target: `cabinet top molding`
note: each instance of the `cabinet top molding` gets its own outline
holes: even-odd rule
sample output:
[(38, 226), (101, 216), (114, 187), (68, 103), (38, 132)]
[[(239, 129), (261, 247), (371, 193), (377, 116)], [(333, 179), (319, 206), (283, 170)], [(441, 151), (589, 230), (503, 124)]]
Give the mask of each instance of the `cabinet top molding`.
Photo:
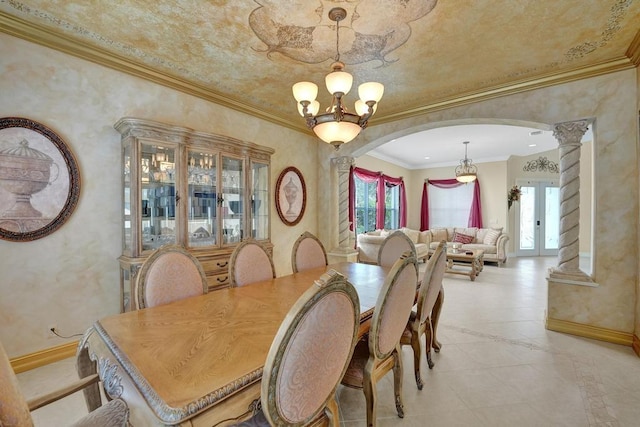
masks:
[(150, 138), (167, 142), (181, 143), (191, 145), (204, 145), (215, 144), (224, 149), (234, 150), (240, 148), (257, 153), (271, 155), (276, 151), (272, 148), (245, 141), (231, 137), (199, 131), (189, 128), (159, 122), (150, 120), (128, 117), (123, 117), (114, 124), (114, 128), (121, 134), (123, 139), (128, 137), (143, 138)]

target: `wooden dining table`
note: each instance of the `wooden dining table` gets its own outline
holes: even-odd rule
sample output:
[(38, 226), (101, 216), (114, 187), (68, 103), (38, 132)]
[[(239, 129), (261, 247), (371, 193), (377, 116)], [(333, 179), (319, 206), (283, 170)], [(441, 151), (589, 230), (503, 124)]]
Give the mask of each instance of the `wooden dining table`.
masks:
[[(250, 415), (260, 400), (260, 380), (268, 351), (280, 325), (294, 303), (321, 275), (332, 269), (344, 275), (355, 287), (359, 296), (361, 317), (360, 336), (367, 333), (377, 298), (389, 268), (359, 263), (338, 263), (240, 287), (223, 289), (160, 306), (109, 316), (98, 321), (85, 333), (78, 350), (78, 371), (81, 377), (97, 370), (108, 398), (122, 398), (130, 408), (130, 421), (133, 426), (167, 425), (200, 426), (228, 425)], [(85, 393), (90, 411), (99, 401), (96, 390)]]

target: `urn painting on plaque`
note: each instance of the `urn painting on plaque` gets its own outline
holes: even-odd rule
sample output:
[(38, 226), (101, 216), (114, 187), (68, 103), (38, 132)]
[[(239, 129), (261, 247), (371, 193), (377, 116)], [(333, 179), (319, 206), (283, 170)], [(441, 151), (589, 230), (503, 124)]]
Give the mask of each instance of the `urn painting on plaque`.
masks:
[(0, 238), (13, 241), (26, 241), (38, 239), (52, 233), (64, 223), (76, 206), (80, 189), (78, 169), (74, 157), (60, 138), (52, 131), (43, 125), (28, 119), (11, 117), (0, 119)]
[(302, 218), (306, 205), (306, 188), (303, 176), (297, 168), (293, 167), (287, 167), (280, 175), (277, 181), (275, 194), (277, 211), (279, 216), (284, 223), (291, 226), (297, 224)]

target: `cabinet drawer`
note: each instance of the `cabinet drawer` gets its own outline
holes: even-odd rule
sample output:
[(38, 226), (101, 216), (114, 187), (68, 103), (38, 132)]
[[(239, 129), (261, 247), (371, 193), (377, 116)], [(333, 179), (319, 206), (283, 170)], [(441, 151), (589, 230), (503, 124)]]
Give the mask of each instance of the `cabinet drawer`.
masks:
[(227, 270), (223, 273), (214, 275), (207, 275), (208, 288), (209, 292), (217, 289), (229, 287), (229, 275)]

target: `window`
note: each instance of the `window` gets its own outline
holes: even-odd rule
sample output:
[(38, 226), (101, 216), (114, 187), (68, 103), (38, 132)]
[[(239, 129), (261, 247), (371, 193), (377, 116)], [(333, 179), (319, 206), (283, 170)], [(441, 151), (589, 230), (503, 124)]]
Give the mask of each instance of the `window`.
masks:
[(399, 191), (399, 186), (392, 187), (385, 187), (385, 220), (384, 229), (398, 229), (399, 219), (399, 208), (400, 204)]
[(469, 220), (471, 207), (473, 201), (474, 185), (468, 185), (446, 188), (440, 188), (433, 185), (429, 185), (429, 228), (459, 227), (462, 224), (467, 224)]
[(376, 194), (377, 182), (366, 182), (355, 176), (355, 189), (356, 201), (355, 205), (356, 223), (356, 233), (361, 233), (376, 229)]

